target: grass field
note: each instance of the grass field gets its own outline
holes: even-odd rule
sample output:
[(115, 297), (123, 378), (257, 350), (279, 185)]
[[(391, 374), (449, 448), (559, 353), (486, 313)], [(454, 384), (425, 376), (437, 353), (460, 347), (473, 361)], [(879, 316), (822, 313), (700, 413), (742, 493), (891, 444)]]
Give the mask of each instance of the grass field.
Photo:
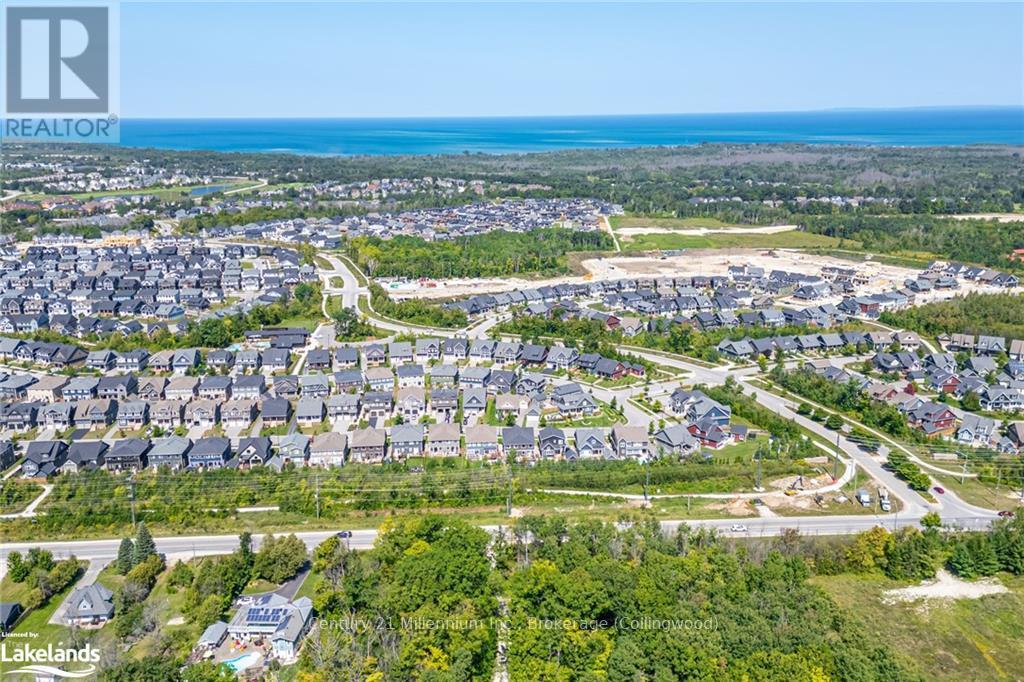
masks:
[(610, 223), (613, 229), (637, 227), (652, 227), (666, 229), (707, 228), (727, 228), (733, 226), (716, 218), (710, 217), (687, 217), (683, 218), (665, 217), (647, 217), (631, 215), (625, 216), (610, 216)]
[(840, 245), (840, 240), (830, 237), (794, 230), (770, 234), (753, 234), (749, 233), (737, 234), (719, 233), (706, 235), (646, 234), (619, 238), (623, 251), (645, 251), (693, 248), (831, 248)]
[(924, 608), (921, 603), (883, 604), (882, 599), (884, 591), (903, 585), (882, 577), (845, 575), (813, 578), (812, 582), (824, 589), (853, 618), (859, 620), (877, 643), (887, 645), (911, 668), (928, 680), (1001, 680), (1020, 679), (1024, 664), (1024, 578), (1004, 575), (999, 579), (1011, 590), (1009, 594), (991, 595), (975, 600), (964, 599), (930, 604)]
[[(160, 200), (178, 200), (184, 195), (191, 195), (192, 190), (213, 186), (223, 186), (223, 191), (229, 191), (234, 189), (253, 185), (252, 181), (245, 180), (241, 181), (231, 180), (215, 180), (208, 185), (188, 185), (167, 187), (162, 185), (145, 188), (138, 188), (77, 193), (70, 194), (74, 199), (87, 200), (98, 198), (118, 196), (151, 195)], [(47, 195), (33, 194), (22, 198), (37, 200)]]
[(320, 323), (323, 322), (323, 318), (303, 317), (293, 317), (283, 319), (278, 325), (282, 327), (303, 327), (311, 332), (316, 330)]
[[(991, 509), (1004, 510), (1014, 510), (1020, 506), (1020, 482), (1003, 480), (998, 492), (995, 485), (979, 481), (975, 478), (965, 478), (961, 485), (959, 477), (934, 473), (926, 470), (928, 474), (946, 489), (954, 493), (968, 503)], [(941, 462), (935, 462), (936, 465), (951, 469), (957, 465)]]

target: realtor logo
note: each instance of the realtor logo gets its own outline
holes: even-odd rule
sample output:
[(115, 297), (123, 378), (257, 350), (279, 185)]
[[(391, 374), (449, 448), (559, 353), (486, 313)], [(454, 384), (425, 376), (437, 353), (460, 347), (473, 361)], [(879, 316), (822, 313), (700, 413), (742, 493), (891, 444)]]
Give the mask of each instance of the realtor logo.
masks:
[(109, 109), (109, 13), (107, 7), (6, 7), (7, 113), (106, 113)]
[(119, 63), (118, 6), (116, 0), (6, 0), (1, 14), (5, 64), (2, 69), (4, 100), (3, 125), (0, 135), (4, 140), (117, 142), (119, 136), (119, 91), (117, 79)]

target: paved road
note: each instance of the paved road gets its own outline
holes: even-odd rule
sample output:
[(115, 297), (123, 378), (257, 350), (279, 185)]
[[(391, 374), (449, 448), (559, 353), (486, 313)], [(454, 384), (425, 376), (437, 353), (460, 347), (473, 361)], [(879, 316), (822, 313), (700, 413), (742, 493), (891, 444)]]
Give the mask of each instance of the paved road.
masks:
[(874, 457), (860, 449), (855, 443), (818, 423), (796, 414), (792, 402), (750, 384), (748, 379), (757, 372), (757, 368), (706, 368), (675, 358), (633, 351), (637, 354), (650, 360), (689, 371), (693, 373), (695, 381), (712, 385), (720, 385), (730, 376), (739, 381), (746, 392), (754, 397), (759, 403), (780, 415), (797, 423), (823, 438), (827, 443), (838, 443), (841, 450), (856, 462), (861, 469), (869, 473), (905, 504), (907, 513), (920, 514), (930, 510), (938, 511), (944, 519), (950, 518), (992, 520), (996, 512), (966, 503), (949, 490), (934, 503), (927, 501), (904, 482), (882, 466)]
[[(323, 282), (323, 289), (326, 294), (341, 297), (343, 306), (357, 310), (358, 296), (370, 294), (368, 288), (361, 286), (358, 280), (338, 257), (322, 252), (318, 255), (331, 264), (332, 269), (319, 268), (319, 273)], [(343, 287), (339, 288), (332, 285), (332, 278), (341, 278), (343, 282)]]
[[(798, 517), (767, 517), (737, 520), (727, 519), (703, 520), (662, 520), (663, 530), (673, 532), (682, 525), (713, 528), (730, 537), (775, 536), (785, 529), (795, 529), (807, 535), (843, 535), (857, 533), (878, 526), (890, 528), (917, 525), (921, 513), (910, 510), (899, 514), (846, 516)], [(65, 558), (71, 555), (93, 562), (92, 566), (102, 565), (116, 559), (120, 539), (105, 540), (26, 542), (8, 543), (0, 547), (0, 569), (5, 570), (7, 554), (13, 551), (25, 552), (33, 546), (52, 551), (56, 558)], [(238, 547), (238, 537), (234, 535), (194, 536), (160, 537), (155, 539), (157, 550), (165, 554), (169, 562), (201, 556), (229, 553)], [(969, 530), (984, 530), (995, 516), (991, 514), (987, 517), (969, 516), (964, 518), (944, 517), (945, 523), (961, 526)], [(378, 534), (376, 529), (353, 530), (349, 545), (354, 550), (364, 550), (372, 548)], [(311, 550), (332, 535), (335, 531), (314, 531), (295, 533)], [(253, 535), (254, 548), (258, 548), (264, 535)], [(500, 526), (482, 526), (491, 533), (498, 533)], [(742, 523), (746, 530), (732, 530), (737, 523)]]

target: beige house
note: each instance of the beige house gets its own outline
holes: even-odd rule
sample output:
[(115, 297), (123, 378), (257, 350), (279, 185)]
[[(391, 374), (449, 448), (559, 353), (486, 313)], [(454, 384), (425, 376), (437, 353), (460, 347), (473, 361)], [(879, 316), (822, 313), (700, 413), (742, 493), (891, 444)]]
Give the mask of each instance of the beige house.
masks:
[(53, 403), (62, 399), (62, 388), (68, 383), (69, 379), (63, 376), (46, 375), (38, 378), (36, 382), (27, 388), (27, 400), (31, 402)]

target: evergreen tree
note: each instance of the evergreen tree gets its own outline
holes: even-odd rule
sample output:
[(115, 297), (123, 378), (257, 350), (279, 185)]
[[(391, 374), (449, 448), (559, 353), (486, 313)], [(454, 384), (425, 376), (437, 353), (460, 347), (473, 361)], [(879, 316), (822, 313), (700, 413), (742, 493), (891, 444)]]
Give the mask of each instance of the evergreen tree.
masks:
[(974, 540), (975, 547), (973, 552), (977, 573), (981, 576), (992, 576), (1000, 570), (1000, 563), (994, 547), (992, 543), (987, 535), (978, 535)]
[(26, 579), (30, 571), (31, 567), (28, 563), (24, 561), (20, 552), (14, 551), (9, 554), (7, 560), (8, 574), (13, 582), (20, 583)]
[(959, 577), (967, 579), (975, 577), (977, 575), (974, 558), (971, 553), (966, 542), (962, 541), (956, 544), (948, 560), (947, 564), (950, 570)]
[(156, 549), (154, 541), (144, 522), (140, 522), (137, 530), (133, 554), (133, 564), (137, 565), (143, 562), (150, 556), (156, 554)]
[(251, 568), (253, 563), (252, 540), (252, 536), (250, 532), (247, 531), (240, 534), (239, 554), (245, 566)]
[(127, 574), (135, 565), (134, 554), (135, 546), (133, 542), (130, 538), (126, 537), (122, 539), (119, 548), (116, 563), (117, 572), (121, 575)]

